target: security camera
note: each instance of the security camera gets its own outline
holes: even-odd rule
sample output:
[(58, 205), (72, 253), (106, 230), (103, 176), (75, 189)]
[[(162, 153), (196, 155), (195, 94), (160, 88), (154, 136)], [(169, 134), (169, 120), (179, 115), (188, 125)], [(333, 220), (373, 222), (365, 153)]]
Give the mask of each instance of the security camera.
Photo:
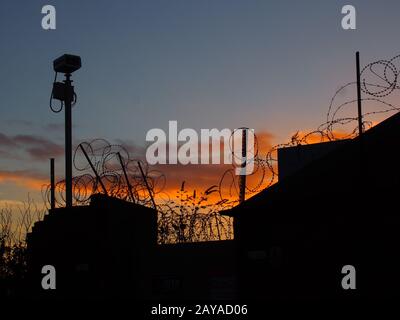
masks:
[(58, 58), (53, 61), (53, 65), (54, 71), (61, 73), (69, 74), (81, 68), (81, 59), (79, 56), (67, 54), (64, 54)]

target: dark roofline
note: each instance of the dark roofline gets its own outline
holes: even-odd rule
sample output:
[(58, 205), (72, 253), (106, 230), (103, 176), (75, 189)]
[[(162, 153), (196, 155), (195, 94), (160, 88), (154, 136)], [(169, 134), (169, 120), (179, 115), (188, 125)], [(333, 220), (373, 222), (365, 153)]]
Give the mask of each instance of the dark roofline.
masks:
[(81, 208), (96, 207), (104, 207), (107, 203), (121, 206), (130, 207), (133, 209), (138, 208), (142, 210), (152, 211), (157, 212), (154, 208), (143, 206), (143, 205), (131, 202), (115, 197), (110, 196), (100, 193), (96, 193), (90, 196), (90, 201), (89, 205), (83, 205), (73, 206), (72, 208), (60, 207), (48, 210), (51, 212), (59, 212), (73, 210), (80, 210)]
[[(297, 179), (306, 172), (315, 168), (318, 163), (322, 163), (324, 162), (333, 155), (342, 152), (343, 149), (351, 148), (352, 150), (357, 145), (360, 140), (359, 136), (352, 139), (346, 139), (350, 142), (339, 146), (319, 159), (313, 161), (297, 172), (261, 191), (244, 202), (231, 209), (220, 211), (220, 215), (224, 215), (234, 217), (254, 202), (265, 197), (270, 197), (272, 201), (276, 195), (281, 193), (284, 187)], [(373, 136), (379, 135), (379, 133), (392, 127), (400, 129), (399, 122), (400, 124), (400, 112), (399, 112), (382, 121), (375, 126), (364, 132), (363, 136), (361, 137), (363, 140), (368, 139)]]

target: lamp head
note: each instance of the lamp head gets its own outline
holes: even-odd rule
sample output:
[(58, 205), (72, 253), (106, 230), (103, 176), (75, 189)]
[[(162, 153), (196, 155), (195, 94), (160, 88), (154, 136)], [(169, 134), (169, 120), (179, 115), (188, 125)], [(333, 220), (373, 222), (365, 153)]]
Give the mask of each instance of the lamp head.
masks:
[(69, 74), (72, 73), (81, 68), (81, 60), (80, 56), (72, 55), (68, 54), (64, 54), (58, 58), (53, 61), (53, 65), (54, 71), (61, 73)]

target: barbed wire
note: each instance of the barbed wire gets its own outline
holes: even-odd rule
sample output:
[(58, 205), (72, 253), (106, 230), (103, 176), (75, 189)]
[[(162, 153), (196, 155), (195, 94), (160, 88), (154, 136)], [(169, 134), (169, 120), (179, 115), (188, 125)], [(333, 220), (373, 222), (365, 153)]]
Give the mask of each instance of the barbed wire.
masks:
[[(89, 142), (82, 142), (76, 147), (73, 158), (73, 164), (76, 171), (82, 174), (73, 176), (73, 201), (75, 205), (84, 205), (89, 203), (90, 196), (95, 193), (104, 193), (102, 186), (104, 186), (108, 195), (147, 206), (151, 206), (151, 197), (162, 195), (166, 182), (165, 174), (157, 170), (151, 170), (147, 163), (139, 158), (131, 158), (129, 153), (124, 146), (117, 144), (112, 144), (104, 139), (96, 139)], [(61, 180), (56, 183), (55, 189), (56, 203), (59, 207), (65, 205), (65, 180)], [(46, 185), (44, 192), (45, 201), (49, 206), (50, 202), (50, 185)], [(150, 188), (150, 193), (139, 168), (139, 162), (142, 167), (145, 178)], [(96, 171), (96, 175), (91, 168), (90, 162)], [(84, 155), (85, 151), (89, 161), (87, 161)], [(125, 178), (124, 169), (127, 175), (128, 181)], [(165, 193), (163, 197), (169, 197)]]
[[(126, 148), (121, 145), (110, 143), (103, 139), (96, 139), (89, 142), (83, 142), (76, 147), (73, 158), (73, 164), (76, 171), (82, 174), (73, 176), (73, 205), (89, 205), (90, 196), (96, 193), (106, 193), (110, 196), (150, 207), (153, 206), (151, 198), (157, 198), (156, 208), (158, 216), (158, 243), (169, 243), (203, 241), (233, 239), (233, 234), (231, 218), (219, 215), (219, 211), (231, 207), (228, 200), (213, 202), (209, 202), (209, 196), (216, 191), (216, 186), (207, 189), (197, 197), (195, 190), (191, 196), (184, 188), (184, 182), (177, 196), (179, 202), (171, 199), (169, 194), (165, 192), (166, 178), (162, 172), (151, 169), (147, 163), (141, 159), (131, 158)], [(59, 180), (55, 186), (56, 202), (57, 206), (65, 206), (65, 180)], [(50, 185), (46, 185), (43, 191), (43, 195), (48, 208), (50, 207)], [(144, 175), (140, 172), (139, 162), (142, 168)], [(91, 168), (91, 163), (95, 171)]]
[[(339, 94), (343, 93), (346, 89), (355, 87), (357, 82), (349, 82), (336, 90), (330, 101), (326, 116), (326, 121), (318, 126), (315, 130), (304, 133), (296, 132), (287, 142), (275, 145), (264, 154), (258, 151), (256, 156), (249, 161), (254, 161), (255, 171), (248, 176), (256, 181), (254, 186), (246, 185), (246, 196), (250, 196), (264, 189), (269, 187), (277, 181), (278, 174), (277, 169), (277, 150), (281, 148), (290, 147), (318, 142), (323, 142), (355, 138), (358, 134), (358, 116), (338, 116), (346, 108), (351, 109), (350, 113), (354, 114), (357, 109), (352, 107), (357, 103), (357, 99), (351, 98), (337, 105), (335, 103), (338, 99)], [(400, 111), (399, 107), (382, 99), (393, 94), (395, 90), (399, 90), (398, 81), (400, 66), (395, 65), (399, 63), (400, 55), (397, 55), (388, 60), (378, 60), (365, 65), (360, 72), (361, 84), (361, 90), (364, 95), (361, 100), (366, 103), (375, 103), (374, 107), (379, 108), (372, 111), (362, 113), (362, 121), (363, 131), (373, 126), (373, 122), (369, 119), (375, 115)], [(235, 166), (224, 172), (219, 182), (219, 191), (221, 199), (228, 198), (238, 198), (239, 194), (239, 176), (234, 174)]]

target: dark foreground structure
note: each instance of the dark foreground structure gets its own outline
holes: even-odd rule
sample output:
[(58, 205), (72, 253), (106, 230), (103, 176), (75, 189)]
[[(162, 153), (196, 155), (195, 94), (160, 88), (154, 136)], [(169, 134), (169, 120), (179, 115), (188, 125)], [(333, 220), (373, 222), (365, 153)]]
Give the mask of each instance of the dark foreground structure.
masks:
[[(229, 299), (236, 297), (235, 253), (233, 241), (223, 241), (157, 245), (157, 215), (154, 209), (98, 194), (92, 196), (90, 205), (50, 210), (43, 221), (36, 223), (32, 231), (28, 236), (30, 295), (36, 298), (78, 298), (101, 299), (107, 298), (148, 299), (202, 299), (206, 298)], [(53, 265), (56, 270), (56, 290), (42, 290), (41, 281), (44, 276), (41, 272), (44, 265)]]
[[(400, 183), (400, 169), (398, 165), (400, 141), (400, 114), (396, 114), (355, 139), (282, 149), (278, 155), (280, 175), (279, 182), (236, 207), (221, 214), (234, 217), (235, 240), (157, 246), (157, 218), (154, 210), (120, 200), (98, 195), (93, 197), (90, 206), (51, 210), (44, 221), (37, 223), (28, 238), (31, 294), (41, 297), (97, 298), (120, 297), (143, 299), (228, 299), (239, 298), (262, 299), (375, 299), (396, 297), (400, 283), (400, 220), (397, 208)], [(41, 285), (41, 267), (46, 264), (55, 265), (57, 272), (57, 290), (42, 290)], [(350, 264), (356, 269), (356, 290), (342, 288), (342, 267)]]
[[(78, 206), (70, 208), (59, 208), (51, 210), (43, 221), (35, 223), (32, 231), (27, 237), (29, 276), (34, 296), (44, 297), (71, 298), (98, 298), (127, 296), (137, 298), (148, 294), (151, 281), (147, 273), (150, 263), (149, 259), (155, 249), (157, 237), (155, 226), (156, 222), (156, 212), (149, 208), (98, 194), (92, 197), (90, 206)], [(44, 265), (53, 265), (56, 270), (56, 290), (42, 290), (41, 283), (42, 275), (41, 270)]]
[[(241, 297), (264, 299), (344, 299), (365, 298), (376, 299), (397, 297), (400, 286), (400, 216), (398, 212), (398, 197), (400, 186), (399, 150), (400, 146), (400, 114), (396, 114), (367, 131), (360, 137), (351, 140), (281, 149), (278, 154), (278, 161), (282, 163), (279, 182), (231, 210), (223, 213), (235, 218), (235, 240), (238, 244), (239, 293)], [(344, 265), (353, 265), (356, 271), (356, 290), (344, 290), (341, 284), (343, 278), (342, 269)]]

